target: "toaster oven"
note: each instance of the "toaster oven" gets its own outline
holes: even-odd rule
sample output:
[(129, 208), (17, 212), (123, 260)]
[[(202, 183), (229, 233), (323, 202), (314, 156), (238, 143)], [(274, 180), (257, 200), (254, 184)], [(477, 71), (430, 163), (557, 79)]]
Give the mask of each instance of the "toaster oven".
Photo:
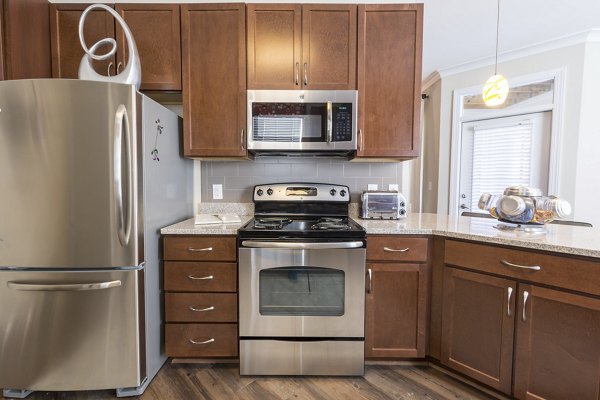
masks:
[(364, 219), (388, 219), (395, 220), (406, 217), (407, 213), (407, 203), (405, 197), (397, 191), (364, 191), (361, 196), (361, 209), (360, 216)]

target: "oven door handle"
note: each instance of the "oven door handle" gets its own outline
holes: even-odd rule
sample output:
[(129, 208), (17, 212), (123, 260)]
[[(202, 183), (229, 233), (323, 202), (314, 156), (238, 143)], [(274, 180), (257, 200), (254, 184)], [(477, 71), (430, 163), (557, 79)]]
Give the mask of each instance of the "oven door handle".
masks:
[(306, 250), (317, 249), (343, 249), (362, 248), (364, 245), (362, 241), (334, 242), (283, 242), (263, 241), (245, 240), (241, 242), (243, 247), (258, 248), (288, 249)]

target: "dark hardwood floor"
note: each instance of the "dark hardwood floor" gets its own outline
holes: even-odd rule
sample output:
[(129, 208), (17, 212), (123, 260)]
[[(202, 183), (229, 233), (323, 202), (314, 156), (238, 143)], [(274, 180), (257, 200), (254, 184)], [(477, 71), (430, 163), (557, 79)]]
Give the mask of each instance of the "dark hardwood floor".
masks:
[[(217, 400), (246, 399), (259, 400), (296, 399), (300, 400), (309, 399), (355, 399), (359, 400), (366, 399), (374, 400), (387, 399), (451, 399), (458, 400), (492, 398), (430, 367), (386, 365), (368, 365), (364, 377), (239, 377), (238, 364), (176, 364), (166, 363), (140, 399), (147, 400), (156, 400), (179, 399), (184, 400), (207, 399)], [(115, 399), (114, 391), (94, 391), (92, 392), (35, 392), (27, 399)]]

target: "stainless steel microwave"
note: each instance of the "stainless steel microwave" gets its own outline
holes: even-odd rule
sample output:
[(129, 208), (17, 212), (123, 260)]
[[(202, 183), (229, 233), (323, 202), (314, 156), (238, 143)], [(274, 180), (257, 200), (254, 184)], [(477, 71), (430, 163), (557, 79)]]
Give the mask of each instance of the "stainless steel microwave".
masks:
[(247, 145), (249, 151), (255, 154), (287, 155), (292, 154), (348, 155), (357, 149), (357, 91), (353, 90), (330, 91), (322, 90), (248, 90), (247, 95), (248, 101), (247, 106), (248, 126)]

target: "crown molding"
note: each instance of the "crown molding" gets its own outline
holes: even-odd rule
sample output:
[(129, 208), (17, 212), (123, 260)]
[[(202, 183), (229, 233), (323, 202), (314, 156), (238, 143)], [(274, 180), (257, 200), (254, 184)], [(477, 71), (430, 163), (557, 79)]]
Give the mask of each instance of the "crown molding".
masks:
[[(586, 43), (600, 43), (600, 28), (594, 28), (592, 29), (578, 32), (542, 42), (508, 51), (498, 55), (498, 63), (519, 59), (529, 56), (575, 45)], [(441, 69), (437, 71), (441, 78), (489, 66), (495, 64), (495, 56), (490, 56), (463, 63), (450, 67)]]
[(435, 71), (430, 74), (422, 81), (421, 90), (422, 94), (424, 92), (440, 80), (441, 80), (441, 76), (439, 72)]

